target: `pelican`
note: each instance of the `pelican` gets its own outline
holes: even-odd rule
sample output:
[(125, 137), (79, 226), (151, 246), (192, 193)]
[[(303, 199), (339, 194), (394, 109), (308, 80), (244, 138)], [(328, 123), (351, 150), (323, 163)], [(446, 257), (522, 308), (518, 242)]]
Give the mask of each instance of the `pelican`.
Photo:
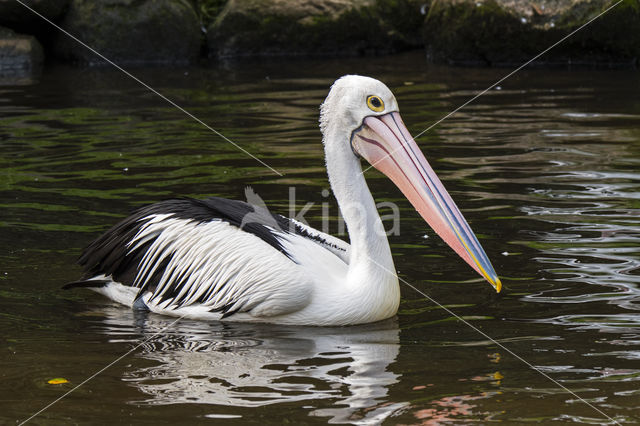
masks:
[[(201, 200), (187, 198), (166, 200), (138, 209), (88, 246), (77, 261), (86, 271), (82, 279), (68, 284), (64, 288), (87, 287), (131, 308), (195, 319), (241, 321), (327, 326), (348, 325), (379, 321), (396, 315), (400, 299), (400, 288), (389, 245), (373, 199), (362, 172), (361, 157), (392, 180), (423, 218), (448, 245), (499, 292), (501, 283), (482, 247), (459, 210), (421, 152), (401, 119), (397, 102), (389, 88), (380, 81), (365, 76), (347, 75), (335, 81), (320, 109), (320, 122), (329, 181), (348, 229), (350, 243), (279, 215), (262, 212), (245, 202), (213, 197)], [(245, 220), (253, 215), (263, 220)]]

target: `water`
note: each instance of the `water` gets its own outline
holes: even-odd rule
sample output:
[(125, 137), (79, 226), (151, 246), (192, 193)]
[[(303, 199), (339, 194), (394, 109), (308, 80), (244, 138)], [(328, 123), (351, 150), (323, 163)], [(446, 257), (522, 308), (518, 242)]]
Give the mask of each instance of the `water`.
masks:
[[(278, 176), (117, 71), (109, 69), (48, 68), (38, 82), (0, 86), (1, 201), (0, 232), (0, 334), (3, 338), (0, 396), (3, 423), (22, 421), (130, 350), (127, 355), (32, 421), (36, 424), (177, 422), (280, 423), (428, 424), (504, 422), (613, 423), (592, 407), (621, 423), (640, 422), (640, 76), (633, 71), (532, 70), (519, 73), (419, 138), (419, 145), (470, 222), (503, 281), (505, 290), (499, 296), (432, 233), (389, 180), (373, 170), (366, 174), (375, 199), (399, 202), (402, 218), (400, 235), (390, 238), (399, 276), (521, 357), (525, 363), (404, 284), (399, 316), (383, 323), (343, 328), (320, 328), (208, 323), (134, 313), (88, 291), (62, 291), (59, 286), (80, 276), (75, 260), (85, 245), (136, 206), (175, 196), (219, 196), (242, 198), (248, 184), (276, 211), (288, 213), (289, 188), (294, 186), (298, 210), (313, 201), (306, 218), (320, 228), (323, 207), (332, 214), (331, 231), (337, 233), (335, 201), (321, 192), (328, 188), (317, 122), (318, 107), (333, 80), (344, 73), (368, 74), (386, 81), (398, 97), (404, 121), (415, 135), (509, 71), (427, 66), (419, 53), (382, 58), (216, 64), (210, 68), (136, 69), (135, 74), (285, 175)], [(53, 386), (46, 381), (60, 376), (70, 382)], [(556, 383), (572, 390), (594, 407), (569, 394)], [(536, 366), (557, 383), (532, 370), (526, 363)]]

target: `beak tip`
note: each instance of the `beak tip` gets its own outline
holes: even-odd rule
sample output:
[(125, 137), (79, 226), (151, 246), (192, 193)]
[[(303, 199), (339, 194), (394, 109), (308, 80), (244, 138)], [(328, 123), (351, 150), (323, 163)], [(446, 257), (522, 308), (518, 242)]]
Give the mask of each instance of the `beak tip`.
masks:
[(500, 293), (502, 288), (502, 285), (500, 279), (497, 277), (496, 276), (495, 283), (495, 288), (497, 293)]

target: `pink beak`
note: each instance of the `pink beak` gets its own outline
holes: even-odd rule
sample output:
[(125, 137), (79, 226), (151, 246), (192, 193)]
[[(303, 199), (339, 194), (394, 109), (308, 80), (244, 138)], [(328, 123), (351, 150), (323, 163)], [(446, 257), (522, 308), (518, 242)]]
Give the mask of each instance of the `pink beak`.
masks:
[(501, 282), (483, 249), (463, 216), (422, 153), (406, 128), (398, 112), (393, 112), (380, 116), (370, 116), (365, 118), (362, 126), (352, 133), (351, 143), (353, 150), (368, 161), (371, 165), (389, 177), (407, 198), (422, 217), (448, 245), (500, 293)]

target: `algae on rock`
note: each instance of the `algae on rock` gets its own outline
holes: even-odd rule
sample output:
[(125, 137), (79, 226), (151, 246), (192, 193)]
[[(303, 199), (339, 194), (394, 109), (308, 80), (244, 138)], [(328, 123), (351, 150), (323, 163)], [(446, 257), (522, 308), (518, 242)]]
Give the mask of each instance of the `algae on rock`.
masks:
[(423, 19), (419, 12), (419, 2), (412, 0), (296, 0), (230, 0), (219, 16), (208, 28), (208, 39), (211, 56), (257, 56), (328, 55), (356, 55), (370, 53), (386, 53), (411, 46), (416, 47), (420, 44), (419, 29)]
[[(597, 16), (617, 2), (612, 0), (538, 0), (534, 2), (509, 0), (433, 0), (425, 21), (423, 36), (428, 54), (432, 60), (461, 64), (502, 65), (523, 63)], [(640, 6), (638, 0), (625, 0), (618, 5), (544, 55), (536, 62), (551, 64), (581, 63), (590, 64), (634, 64), (640, 55), (640, 32), (631, 30), (640, 27)]]
[[(184, 63), (197, 59), (201, 44), (199, 19), (188, 0), (105, 0), (97, 2), (90, 0), (72, 0), (68, 11), (61, 24), (63, 28), (108, 58), (120, 63)], [(59, 58), (90, 64), (103, 62), (95, 54), (63, 34), (59, 34), (56, 39), (54, 50)]]

